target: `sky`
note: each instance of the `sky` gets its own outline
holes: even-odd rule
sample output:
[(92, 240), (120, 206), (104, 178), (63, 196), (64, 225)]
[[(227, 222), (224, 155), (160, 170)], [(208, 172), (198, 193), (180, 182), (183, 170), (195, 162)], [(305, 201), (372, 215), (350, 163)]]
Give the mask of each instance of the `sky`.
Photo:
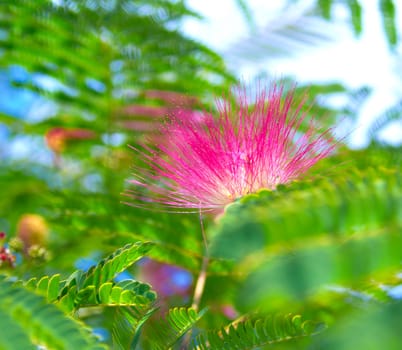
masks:
[[(349, 11), (339, 4), (335, 5), (332, 10), (333, 22), (323, 21), (315, 23), (323, 32), (329, 35), (330, 39), (315, 45), (301, 47), (297, 50), (300, 54), (287, 57), (270, 57), (257, 61), (251, 56), (236, 60), (236, 46), (247, 45), (250, 40), (249, 28), (234, 0), (206, 1), (188, 0), (188, 6), (204, 16), (204, 21), (187, 19), (183, 27), (184, 32), (222, 54), (229, 66), (241, 79), (249, 80), (261, 71), (267, 72), (272, 76), (291, 76), (299, 83), (314, 83), (339, 82), (352, 89), (367, 86), (372, 87), (372, 93), (361, 109), (355, 129), (350, 138), (350, 146), (356, 148), (365, 147), (369, 141), (367, 130), (374, 119), (388, 108), (398, 102), (402, 97), (402, 69), (401, 58), (391, 52), (386, 41), (382, 25), (382, 19), (378, 10), (379, 0), (360, 1), (363, 5), (363, 32), (359, 38), (355, 37), (350, 27)], [(278, 20), (278, 13), (284, 4), (283, 0), (270, 1), (262, 0), (247, 0), (258, 28), (255, 35), (275, 27)], [(402, 143), (402, 121), (393, 123), (381, 132), (381, 139), (395, 145)], [(311, 0), (301, 0), (286, 13), (286, 17), (294, 18), (317, 1)], [(402, 4), (397, 5), (397, 24), (402, 25)], [(265, 45), (261, 40), (257, 40), (255, 45)], [(402, 33), (401, 25), (398, 33)]]

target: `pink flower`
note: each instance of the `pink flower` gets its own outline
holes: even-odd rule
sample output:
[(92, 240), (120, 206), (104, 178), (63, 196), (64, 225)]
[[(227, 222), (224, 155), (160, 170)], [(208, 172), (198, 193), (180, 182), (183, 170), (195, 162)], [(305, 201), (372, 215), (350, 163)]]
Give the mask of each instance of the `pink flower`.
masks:
[(274, 84), (267, 90), (259, 89), (252, 103), (247, 96), (248, 91), (244, 88), (237, 88), (238, 101), (236, 105), (227, 100), (216, 102), (219, 115), (215, 120), (210, 114), (205, 113), (202, 118), (187, 118), (183, 113), (165, 124), (161, 128), (162, 135), (155, 146), (145, 146), (141, 149), (133, 148), (145, 163), (146, 167), (136, 169), (135, 179), (130, 181), (136, 187), (125, 194), (135, 199), (133, 205), (143, 205), (150, 202), (160, 204), (174, 208), (188, 208), (208, 210), (218, 210), (240, 197), (263, 189), (274, 190), (280, 184), (286, 184), (299, 177), (318, 161), (327, 156), (334, 150), (336, 143), (329, 134), (329, 130), (320, 131), (311, 120), (303, 130), (300, 127), (307, 114), (301, 112), (304, 102), (294, 104), (294, 90), (285, 94), (283, 86)]

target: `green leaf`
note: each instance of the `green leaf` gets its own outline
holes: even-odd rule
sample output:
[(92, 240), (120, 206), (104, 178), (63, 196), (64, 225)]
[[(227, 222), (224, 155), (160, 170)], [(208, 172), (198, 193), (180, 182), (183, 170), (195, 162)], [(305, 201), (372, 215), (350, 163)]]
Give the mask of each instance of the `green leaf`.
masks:
[(135, 307), (121, 307), (117, 309), (114, 321), (112, 330), (113, 344), (117, 349), (126, 350), (135, 350), (140, 340), (141, 331), (143, 327), (148, 320), (158, 309), (154, 308), (144, 311), (139, 309)]
[[(104, 111), (108, 110), (109, 121), (116, 125), (120, 118), (121, 111), (128, 100), (137, 100), (141, 98), (122, 98), (120, 92), (129, 86), (139, 91), (154, 89), (192, 93), (211, 92), (217, 87), (210, 75), (224, 82), (234, 81), (233, 76), (226, 70), (222, 59), (208, 48), (184, 36), (180, 31), (172, 30), (169, 26), (175, 27), (185, 15), (196, 15), (181, 2), (173, 3), (167, 1), (155, 2), (138, 1), (129, 6), (123, 1), (116, 1), (107, 6), (103, 6), (97, 1), (89, 3), (61, 4), (55, 5), (49, 1), (36, 1), (28, 5), (22, 0), (12, 1), (1, 1), (0, 10), (0, 30), (5, 33), (0, 39), (0, 46), (2, 53), (0, 60), (5, 68), (12, 64), (26, 68), (30, 72), (39, 73), (54, 81), (62, 83), (65, 88), (58, 88), (58, 84), (52, 89), (41, 86), (34, 80), (24, 80), (19, 82), (19, 86), (26, 87), (57, 103), (59, 114), (78, 114), (81, 123), (85, 123), (85, 115), (91, 114), (97, 121), (91, 123), (91, 127), (105, 133)], [(97, 88), (87, 82), (91, 80), (97, 82), (102, 88)], [(117, 61), (122, 63), (119, 69), (112, 69)], [(144, 6), (148, 7), (146, 13), (140, 9)], [(104, 36), (104, 30), (108, 31), (108, 40)], [(31, 132), (36, 133), (35, 126), (31, 126)], [(134, 79), (140, 75), (142, 79)]]
[(352, 23), (354, 31), (356, 35), (360, 35), (362, 31), (362, 8), (358, 0), (347, 0), (347, 3), (349, 7), (351, 14)]
[(60, 282), (60, 275), (56, 274), (58, 275), (54, 275), (50, 278), (47, 290), (47, 300), (50, 302), (55, 301), (57, 298), (59, 294)]
[[(152, 240), (154, 245), (146, 255), (156, 260), (167, 263), (178, 265), (195, 272), (199, 271), (202, 258), (202, 249), (201, 234), (197, 217), (192, 214), (173, 214), (135, 208), (119, 203), (123, 198), (115, 195), (89, 194), (84, 198), (74, 193), (68, 195), (58, 192), (51, 201), (52, 209), (49, 214), (52, 218), (52, 225), (59, 230), (64, 230), (66, 226), (77, 233), (79, 243), (83, 240), (82, 235), (88, 239), (91, 234), (95, 242), (99, 244), (98, 236), (106, 237), (104, 244), (110, 244), (114, 246), (125, 245), (127, 241)], [(215, 271), (221, 273), (226, 267), (216, 264)], [(110, 215), (114, 216), (115, 220), (110, 220)]]
[(281, 315), (277, 314), (251, 320), (236, 322), (218, 330), (202, 333), (196, 337), (192, 345), (194, 349), (200, 350), (209, 349), (231, 349), (246, 350), (257, 349), (263, 346), (272, 346), (282, 343), (289, 343), (294, 345), (294, 341), (300, 340), (300, 338), (316, 334), (320, 331), (321, 325), (322, 324), (304, 321), (300, 315)]
[(146, 254), (154, 245), (149, 242), (136, 242), (138, 243), (128, 244), (101, 261), (86, 272), (76, 271), (63, 283), (63, 287), (59, 293), (59, 299), (65, 310), (71, 311), (77, 308), (97, 305), (101, 304), (105, 306), (128, 305), (146, 305), (152, 302), (156, 299), (156, 293), (150, 290), (150, 286), (133, 280), (120, 282), (116, 284), (112, 282), (113, 278), (118, 274), (122, 272)]
[(380, 10), (382, 14), (384, 30), (386, 34), (386, 37), (391, 48), (395, 48), (398, 43), (398, 37), (397, 32), (396, 21), (395, 6), (393, 0), (380, 0)]
[(0, 343), (0, 350), (14, 350), (19, 349), (34, 350), (38, 348), (31, 341), (29, 336), (24, 328), (18, 321), (13, 319), (11, 314), (7, 310), (3, 310), (0, 306), (0, 329), (5, 330), (1, 332)]
[[(402, 185), (400, 152), (374, 149), (360, 152), (346, 152), (342, 156), (331, 158), (317, 166), (316, 171), (328, 172), (327, 176), (311, 180), (298, 181), (273, 191), (263, 191), (247, 196), (228, 206), (214, 229), (211, 242), (211, 255), (236, 261), (242, 287), (241, 291), (235, 290), (237, 294), (236, 305), (243, 312), (261, 306), (271, 310), (282, 306), (306, 302), (331, 286), (340, 285), (346, 288), (362, 288), (367, 279), (388, 276), (398, 270), (402, 257), (400, 232), (402, 225)], [(332, 166), (344, 162), (342, 158), (353, 159), (353, 165)]]
[(402, 258), (402, 252), (400, 248), (402, 244), (401, 226), (383, 232), (359, 235), (342, 244), (330, 240), (320, 246), (313, 246), (292, 251), (287, 254), (277, 255), (268, 259), (247, 278), (238, 297), (238, 306), (249, 308), (258, 306), (275, 307), (283, 306), (290, 303), (299, 303), (330, 287), (336, 286), (349, 287), (359, 286), (365, 280), (373, 278), (395, 274), (400, 270), (400, 262)]
[(147, 323), (144, 328), (145, 335), (144, 344), (145, 348), (149, 348), (157, 350), (168, 349), (172, 348), (187, 332), (191, 330), (194, 326), (202, 317), (207, 310), (203, 310), (198, 313), (194, 309), (181, 307), (182, 308), (174, 308), (169, 310), (165, 320), (161, 319), (157, 321)]
[(83, 307), (99, 305), (107, 306), (128, 305), (147, 305), (156, 300), (156, 293), (150, 289), (150, 285), (132, 280), (128, 280), (117, 283), (112, 282), (113, 278), (118, 274), (130, 266), (143, 256), (152, 248), (153, 244), (146, 242), (139, 242), (137, 243), (129, 244), (119, 249), (86, 272), (80, 271), (76, 271), (65, 280), (60, 282), (60, 275), (48, 276), (42, 277), (39, 281), (32, 279), (25, 283), (26, 287), (39, 293), (46, 297), (49, 302), (57, 302), (67, 312)]
[(99, 300), (101, 304), (106, 304), (109, 302), (110, 296), (114, 283), (110, 282), (107, 282), (100, 286), (99, 291)]
[(244, 197), (238, 202), (227, 207), (225, 215), (215, 229), (214, 237), (211, 243), (211, 255), (239, 260), (257, 251), (285, 244), (289, 246), (294, 245), (313, 244), (323, 239), (343, 239), (359, 232), (363, 232), (401, 223), (401, 208), (402, 178), (396, 169), (376, 168), (378, 169), (367, 169), (364, 174), (354, 170), (346, 180), (343, 174), (318, 181), (310, 185), (301, 183), (279, 188), (275, 192), (265, 191)]
[[(32, 345), (44, 345), (49, 348), (56, 349), (105, 349), (89, 332), (88, 328), (63, 314), (57, 307), (51, 304), (47, 304), (44, 298), (26, 289), (21, 285), (15, 285), (11, 282), (1, 278), (0, 283), (0, 314), (5, 316), (0, 318), (0, 325), (7, 321), (7, 326), (1, 328), (10, 330), (10, 334), (0, 337), (0, 348), (7, 350), (36, 348)], [(14, 334), (16, 337), (12, 345), (8, 336)], [(31, 345), (27, 345), (29, 340)]]
[(318, 0), (318, 6), (321, 11), (323, 17), (328, 20), (331, 18), (331, 10), (332, 0)]
[(402, 305), (401, 300), (393, 303), (372, 305), (366, 305), (358, 310), (354, 310), (352, 314), (347, 317), (343, 317), (325, 333), (318, 335), (311, 346), (313, 348), (333, 350), (338, 349), (350, 350), (359, 349), (377, 349), (398, 350), (402, 341), (402, 336), (400, 331), (400, 327), (402, 320)]
[(111, 280), (118, 274), (122, 272), (141, 258), (153, 247), (153, 243), (149, 242), (140, 242), (132, 244), (128, 244), (119, 249), (109, 256), (101, 261), (95, 266), (89, 269), (83, 276), (82, 282), (78, 282), (80, 287), (84, 287), (93, 285), (99, 288), (100, 285)]
[(77, 309), (84, 306), (92, 306), (97, 304), (96, 291), (96, 287), (92, 285), (79, 289), (75, 296), (74, 301), (74, 305), (76, 309)]

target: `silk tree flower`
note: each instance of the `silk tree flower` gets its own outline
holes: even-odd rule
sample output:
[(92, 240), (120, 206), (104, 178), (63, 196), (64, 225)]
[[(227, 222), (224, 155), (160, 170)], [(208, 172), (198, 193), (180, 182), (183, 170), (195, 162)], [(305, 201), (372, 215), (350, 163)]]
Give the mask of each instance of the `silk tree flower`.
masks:
[(143, 206), (152, 203), (175, 208), (219, 211), (238, 198), (262, 189), (274, 190), (280, 184), (286, 184), (298, 178), (317, 162), (332, 153), (336, 144), (330, 134), (330, 130), (319, 130), (313, 118), (307, 121), (307, 114), (302, 111), (306, 100), (295, 103), (294, 88), (286, 93), (282, 84), (273, 84), (267, 89), (258, 89), (254, 100), (248, 99), (248, 90), (240, 86), (236, 91), (237, 103), (233, 104), (229, 99), (217, 100), (217, 119), (205, 112), (202, 118), (188, 118), (184, 115), (177, 115), (161, 126), (161, 135), (155, 145), (146, 145), (140, 148), (133, 148), (146, 165), (135, 169), (134, 179), (130, 181), (134, 188), (127, 191), (126, 195), (132, 198), (131, 206)]

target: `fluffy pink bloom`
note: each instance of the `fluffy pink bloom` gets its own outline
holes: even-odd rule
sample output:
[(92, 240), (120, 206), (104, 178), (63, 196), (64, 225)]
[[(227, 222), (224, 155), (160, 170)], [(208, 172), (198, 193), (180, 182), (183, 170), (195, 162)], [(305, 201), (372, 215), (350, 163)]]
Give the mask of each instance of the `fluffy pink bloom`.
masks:
[(280, 184), (286, 184), (300, 176), (319, 160), (329, 155), (335, 147), (335, 143), (328, 130), (323, 132), (316, 128), (312, 119), (302, 131), (300, 127), (307, 114), (300, 112), (304, 102), (294, 104), (294, 90), (285, 94), (282, 85), (272, 85), (268, 90), (260, 89), (251, 103), (245, 88), (239, 88), (236, 106), (227, 99), (217, 103), (219, 116), (215, 119), (206, 112), (201, 119), (188, 118), (184, 115), (176, 116), (161, 127), (162, 136), (154, 147), (144, 146), (141, 150), (133, 148), (145, 162), (146, 167), (136, 169), (135, 179), (130, 181), (136, 187), (125, 194), (135, 199), (133, 205), (144, 205), (146, 201), (177, 208), (190, 208), (208, 210), (220, 209), (238, 198), (261, 189), (273, 190)]

